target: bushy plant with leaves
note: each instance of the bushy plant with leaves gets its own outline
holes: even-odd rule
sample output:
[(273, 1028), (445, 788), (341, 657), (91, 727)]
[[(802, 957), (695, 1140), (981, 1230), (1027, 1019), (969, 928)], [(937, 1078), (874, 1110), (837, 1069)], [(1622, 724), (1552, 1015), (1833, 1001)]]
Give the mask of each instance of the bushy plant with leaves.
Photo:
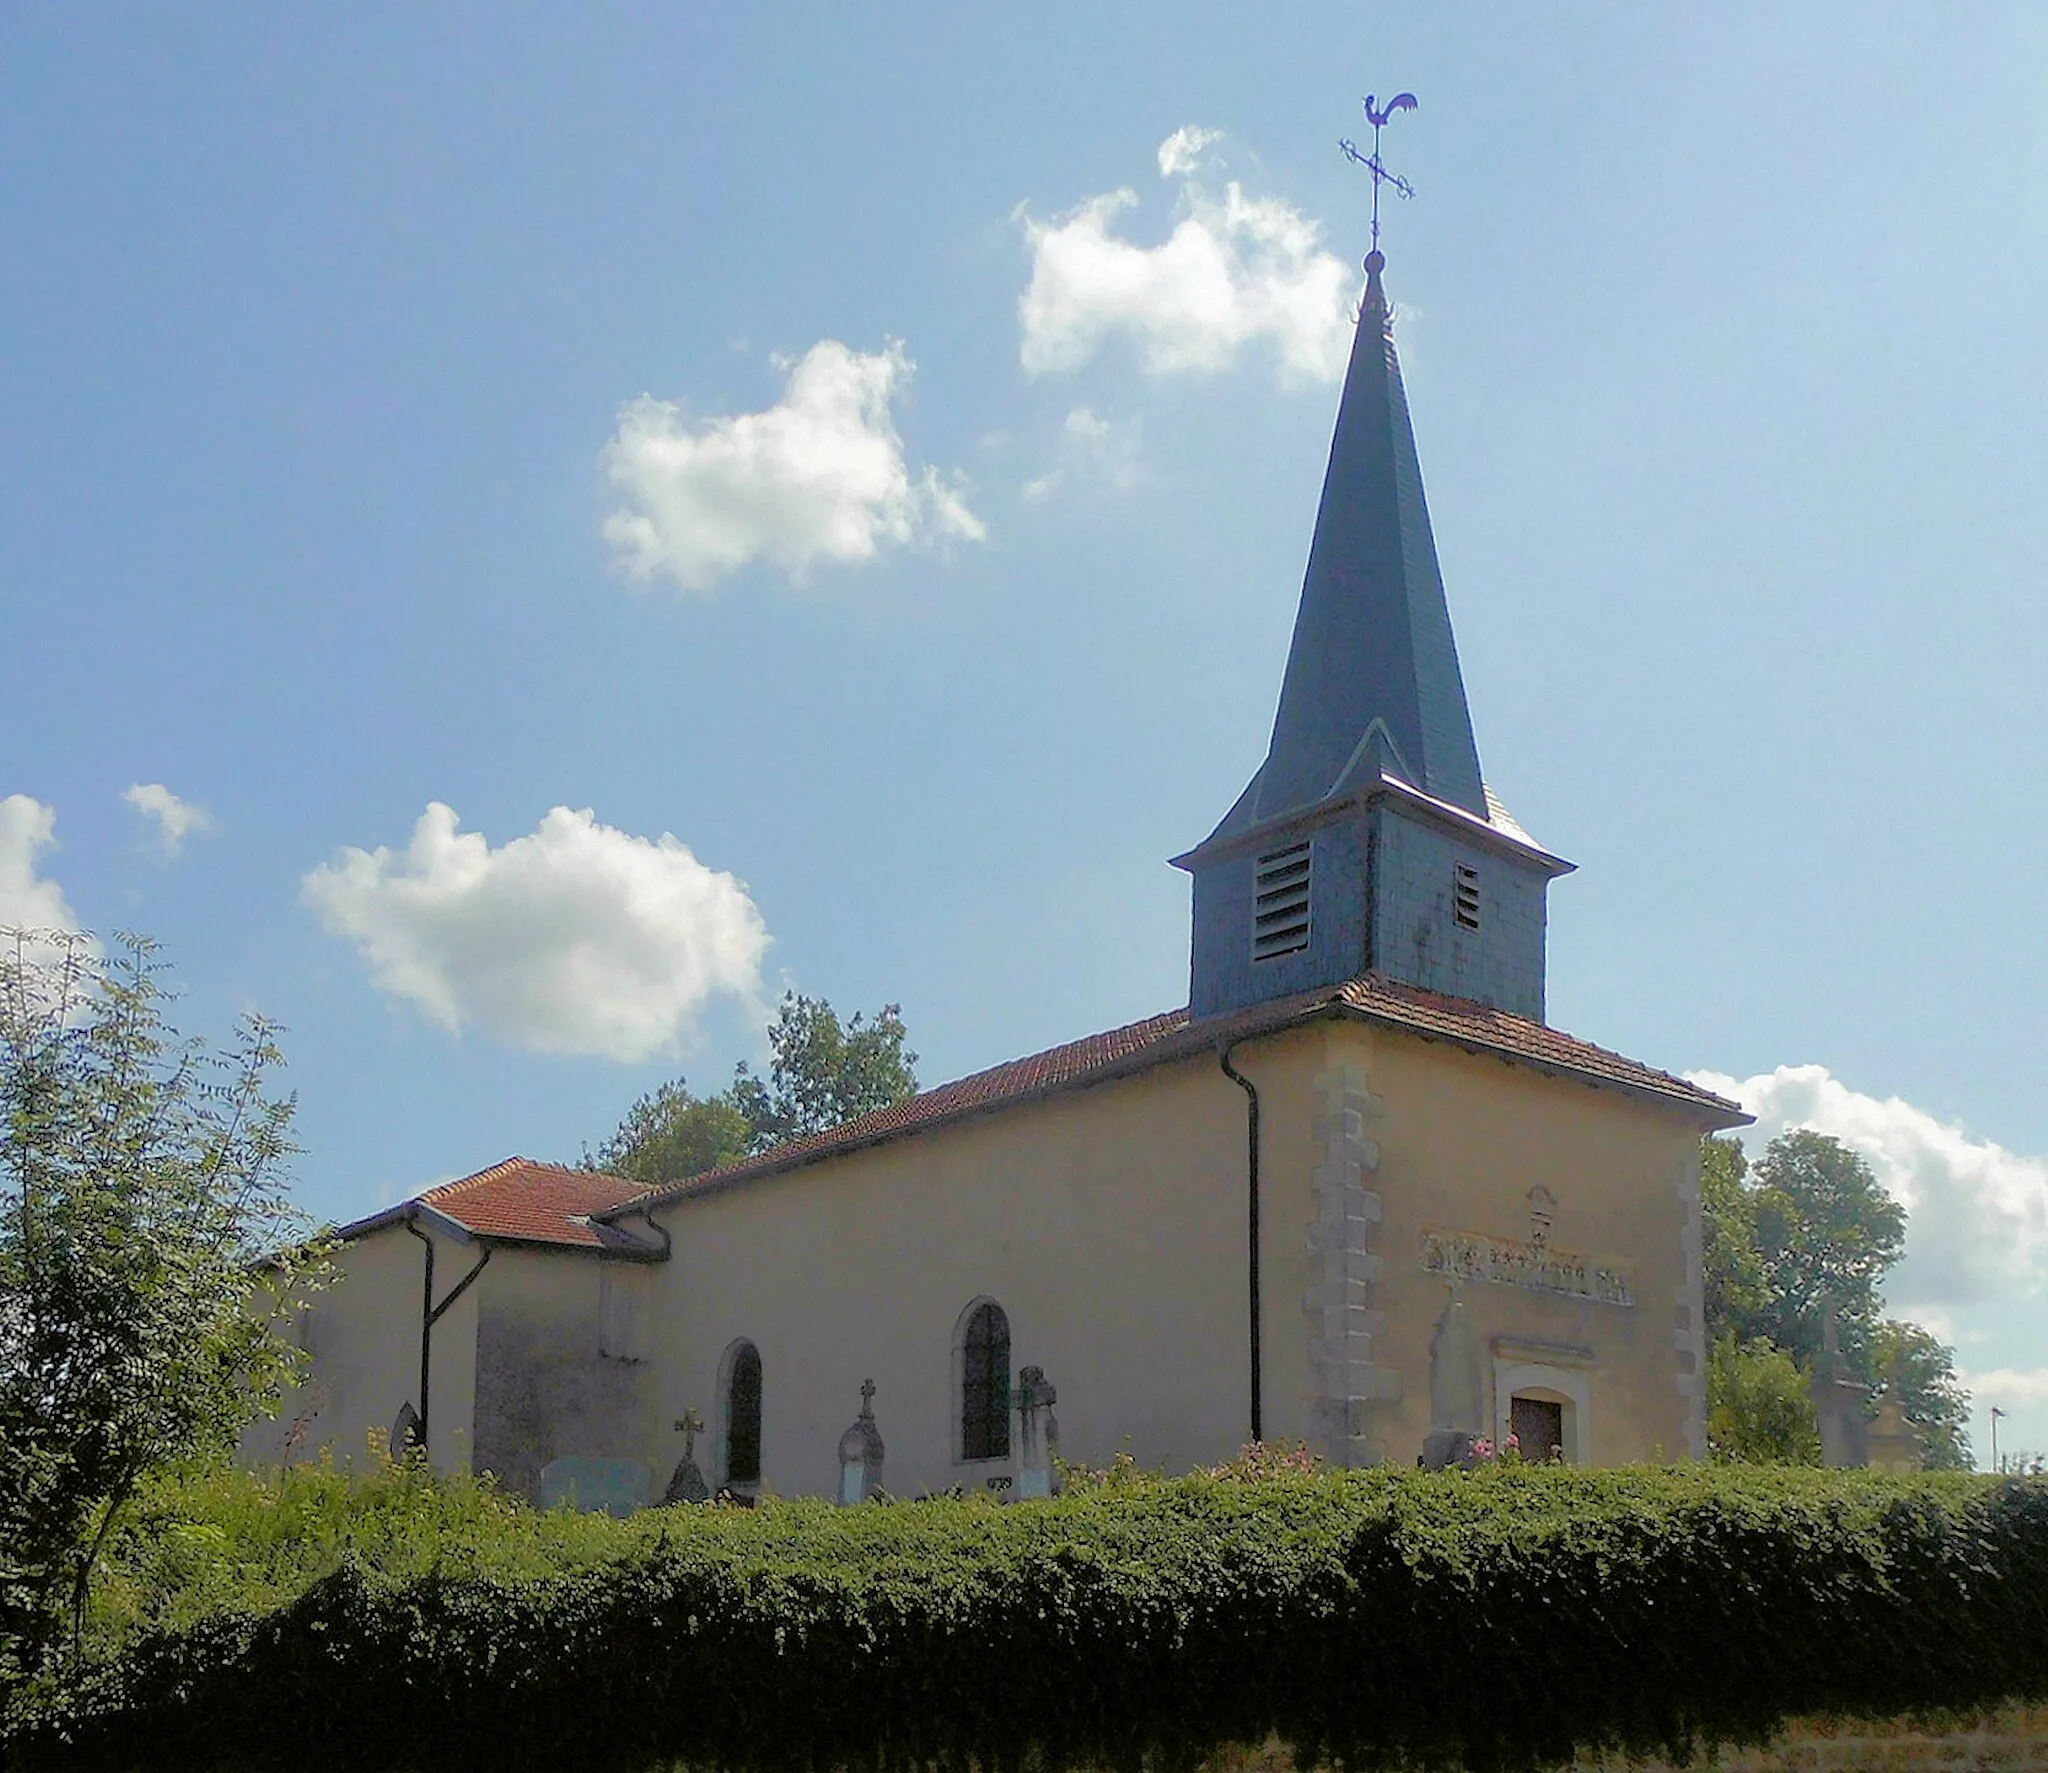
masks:
[(1763, 1338), (1742, 1342), (1730, 1331), (1715, 1338), (1709, 1350), (1707, 1430), (1711, 1457), (1725, 1463), (1773, 1463), (1819, 1466), (1822, 1454), (1817, 1412), (1810, 1395), (1809, 1380), (1789, 1354)]
[(293, 1101), (269, 1088), (281, 1060), (273, 1024), (249, 1017), (224, 1051), (178, 1037), (164, 1013), (171, 995), (153, 945), (130, 937), (110, 956), (80, 934), (7, 932), (0, 950), (0, 1676), (27, 1677), (45, 1668), (77, 1631), (98, 1556), (148, 1474), (174, 1461), (229, 1447), (255, 1412), (278, 1397), (300, 1360), (282, 1326), (320, 1274), (321, 1252), (305, 1244), (285, 1189)]
[(154, 1491), (117, 1549), (107, 1605), (135, 1578), (184, 1595), (95, 1625), (99, 1659), (59, 1701), (17, 1714), (3, 1749), (19, 1767), (468, 1769), (535, 1767), (578, 1773), (853, 1766), (871, 1769), (1185, 1767), (1230, 1745), (1281, 1740), (1310, 1762), (1515, 1767), (1606, 1749), (1661, 1752), (1763, 1735), (1788, 1715), (1978, 1706), (2048, 1695), (2048, 1485), (1984, 1479), (1703, 1466), (1595, 1471), (1508, 1461), (1461, 1473), (1319, 1471), (1295, 1449), (1263, 1449), (1216, 1472), (1165, 1480), (1124, 1461), (1055, 1499), (1004, 1505), (985, 1495), (840, 1507), (814, 1501), (649, 1510), (626, 1520), (532, 1512), (481, 1487), (398, 1472), (191, 1480)]

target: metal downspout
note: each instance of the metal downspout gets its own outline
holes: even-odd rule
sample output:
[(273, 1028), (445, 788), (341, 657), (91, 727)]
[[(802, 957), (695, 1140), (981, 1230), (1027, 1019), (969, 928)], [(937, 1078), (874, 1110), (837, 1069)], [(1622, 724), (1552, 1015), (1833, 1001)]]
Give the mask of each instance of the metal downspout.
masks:
[(405, 1228), (423, 1244), (425, 1251), (422, 1306), (418, 1430), (418, 1444), (424, 1453), (429, 1447), (432, 1331), (435, 1325), (478, 1278), (491, 1259), (492, 1247), (486, 1243), (476, 1263), (437, 1306), (434, 1302), (435, 1248), (432, 1237), (420, 1229), (415, 1213), (404, 1220)]
[(1217, 1049), (1222, 1072), (1245, 1091), (1247, 1102), (1248, 1281), (1250, 1385), (1249, 1397), (1250, 1439), (1254, 1442), (1262, 1441), (1262, 1329), (1260, 1251), (1260, 1100), (1255, 1086), (1230, 1063), (1237, 1042), (1230, 1042)]

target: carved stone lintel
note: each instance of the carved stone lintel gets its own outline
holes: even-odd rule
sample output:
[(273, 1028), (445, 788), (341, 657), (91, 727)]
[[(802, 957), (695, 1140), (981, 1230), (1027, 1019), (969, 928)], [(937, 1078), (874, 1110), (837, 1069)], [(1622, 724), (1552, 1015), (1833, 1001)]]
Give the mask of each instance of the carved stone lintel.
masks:
[(1422, 1232), (1420, 1257), (1423, 1270), (1450, 1280), (1509, 1285), (1622, 1307), (1634, 1307), (1633, 1282), (1627, 1267), (1542, 1243), (1426, 1226)]

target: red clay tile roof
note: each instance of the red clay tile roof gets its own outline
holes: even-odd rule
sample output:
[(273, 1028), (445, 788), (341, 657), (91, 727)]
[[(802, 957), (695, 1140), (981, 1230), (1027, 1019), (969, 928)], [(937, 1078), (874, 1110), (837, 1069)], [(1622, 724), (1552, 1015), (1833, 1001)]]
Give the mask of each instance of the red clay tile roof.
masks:
[(1748, 1118), (1736, 1104), (1675, 1077), (1535, 1022), (1477, 1002), (1451, 998), (1369, 974), (1348, 983), (1197, 1020), (1182, 1008), (943, 1084), (839, 1127), (638, 1197), (634, 1205), (655, 1205), (686, 1198), (966, 1117), (1192, 1056), (1226, 1042), (1279, 1031), (1324, 1016), (1355, 1017), (1667, 1103), (1712, 1128), (1743, 1124)]
[(593, 1223), (590, 1215), (626, 1205), (640, 1190), (639, 1185), (622, 1178), (514, 1156), (467, 1177), (427, 1189), (410, 1201), (343, 1229), (346, 1238), (402, 1220), (415, 1205), (429, 1210), (475, 1237), (496, 1241), (653, 1255), (659, 1247), (609, 1224)]

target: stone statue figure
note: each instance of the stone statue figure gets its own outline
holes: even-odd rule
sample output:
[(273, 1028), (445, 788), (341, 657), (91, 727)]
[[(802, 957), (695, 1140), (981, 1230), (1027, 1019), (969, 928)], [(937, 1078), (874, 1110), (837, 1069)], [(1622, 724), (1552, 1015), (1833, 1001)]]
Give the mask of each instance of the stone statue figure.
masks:
[(682, 1503), (703, 1503), (709, 1501), (711, 1492), (694, 1458), (694, 1439), (703, 1427), (702, 1419), (692, 1407), (673, 1426), (686, 1437), (684, 1453), (674, 1471), (662, 1498), (662, 1505), (667, 1506)]
[(1834, 1302), (1825, 1296), (1821, 1302), (1823, 1348), (1809, 1391), (1817, 1413), (1824, 1465), (1831, 1467), (1864, 1467), (1870, 1463), (1866, 1406), (1869, 1388), (1852, 1377), (1842, 1356)]
[(854, 1505), (869, 1499), (881, 1489), (885, 1447), (877, 1427), (872, 1407), (877, 1388), (871, 1378), (864, 1380), (861, 1390), (862, 1403), (858, 1418), (839, 1440), (840, 1486), (839, 1500), (842, 1504)]
[(1049, 1496), (1054, 1492), (1056, 1475), (1053, 1461), (1058, 1449), (1058, 1426), (1053, 1407), (1056, 1402), (1056, 1391), (1039, 1366), (1026, 1366), (1019, 1372), (1016, 1405), (1020, 1415), (1020, 1464), (1014, 1495), (1018, 1499)]
[(1469, 1462), (1474, 1442), (1485, 1434), (1483, 1371), (1479, 1346), (1457, 1284), (1451, 1283), (1448, 1300), (1437, 1322), (1431, 1344), (1431, 1427), (1420, 1462), (1431, 1471)]

